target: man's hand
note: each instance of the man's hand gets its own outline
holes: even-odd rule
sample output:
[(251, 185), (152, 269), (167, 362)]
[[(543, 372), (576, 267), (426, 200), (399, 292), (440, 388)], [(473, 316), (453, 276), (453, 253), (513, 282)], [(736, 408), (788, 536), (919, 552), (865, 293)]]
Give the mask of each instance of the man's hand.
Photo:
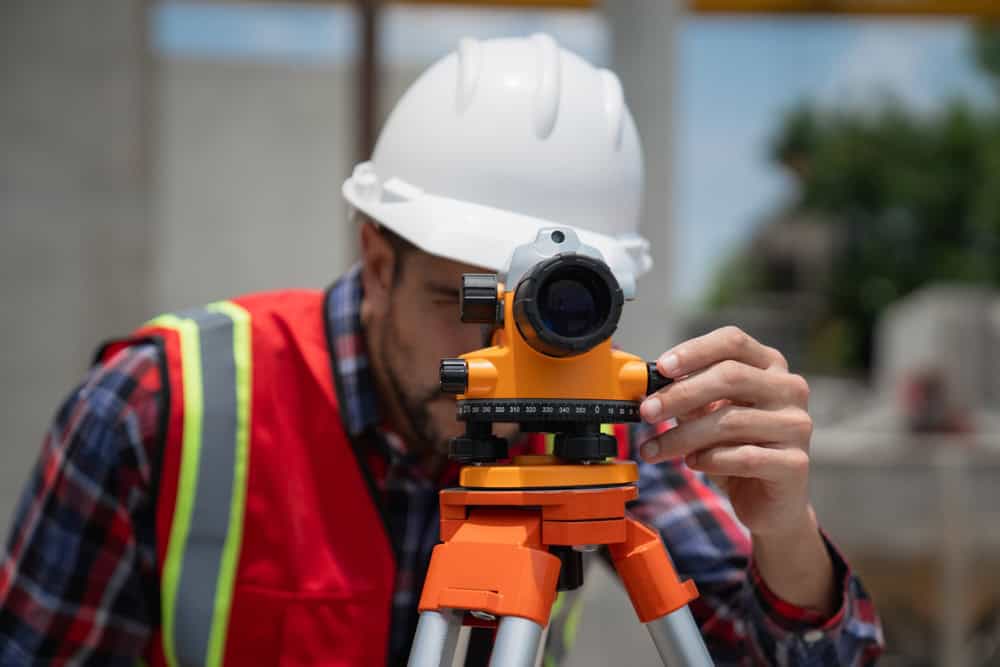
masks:
[(776, 349), (763, 345), (736, 327), (726, 327), (676, 346), (657, 360), (658, 371), (676, 381), (647, 398), (639, 409), (646, 422), (655, 423), (675, 418), (678, 425), (644, 444), (640, 455), (652, 463), (682, 456), (689, 467), (707, 473), (728, 495), (737, 515), (751, 532), (758, 569), (772, 591), (790, 602), (832, 614), (836, 599), (831, 563), (822, 540), (808, 499), (809, 447), (813, 424), (807, 410), (809, 386), (801, 376), (789, 373), (787, 362)]

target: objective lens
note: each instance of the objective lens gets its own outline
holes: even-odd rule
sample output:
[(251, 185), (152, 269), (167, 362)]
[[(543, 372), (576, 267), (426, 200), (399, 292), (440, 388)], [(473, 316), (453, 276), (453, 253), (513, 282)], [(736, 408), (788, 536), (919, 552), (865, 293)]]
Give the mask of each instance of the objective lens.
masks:
[(582, 354), (610, 337), (617, 327), (623, 301), (622, 291), (607, 265), (598, 260), (578, 254), (561, 254), (538, 264), (522, 279), (515, 291), (514, 318), (521, 333), (531, 346), (545, 354), (560, 357)]
[(571, 337), (580, 337), (592, 332), (602, 324), (608, 313), (608, 286), (595, 285), (595, 275), (588, 271), (566, 270), (553, 276), (541, 286), (538, 297), (539, 303), (539, 313), (544, 324), (560, 336)]

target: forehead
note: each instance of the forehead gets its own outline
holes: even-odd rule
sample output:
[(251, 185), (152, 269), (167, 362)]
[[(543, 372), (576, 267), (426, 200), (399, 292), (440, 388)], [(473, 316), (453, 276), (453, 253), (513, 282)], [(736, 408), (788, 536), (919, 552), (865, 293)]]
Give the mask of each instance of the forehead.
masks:
[(414, 277), (436, 283), (453, 284), (456, 289), (460, 286), (462, 273), (496, 273), (485, 268), (440, 257), (421, 251), (415, 251), (410, 259), (410, 268)]

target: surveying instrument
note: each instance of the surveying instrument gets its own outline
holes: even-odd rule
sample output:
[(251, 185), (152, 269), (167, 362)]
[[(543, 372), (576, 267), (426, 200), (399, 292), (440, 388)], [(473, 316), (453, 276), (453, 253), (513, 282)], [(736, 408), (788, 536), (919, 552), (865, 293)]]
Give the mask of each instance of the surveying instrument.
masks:
[[(698, 628), (687, 606), (698, 594), (693, 581), (679, 581), (659, 534), (625, 515), (626, 503), (637, 497), (637, 464), (612, 460), (618, 451), (616, 439), (602, 431), (602, 425), (639, 421), (639, 401), (671, 382), (638, 356), (612, 349), (610, 338), (617, 326), (625, 299), (634, 295), (634, 277), (625, 275), (622, 286), (597, 249), (583, 244), (571, 228), (548, 228), (540, 231), (534, 243), (516, 249), (503, 282), (494, 274), (464, 274), (460, 302), (462, 322), (493, 326), (492, 346), (440, 362), (441, 391), (456, 394), (458, 419), (465, 423), (466, 433), (450, 442), (450, 458), (463, 463), (458, 487), (440, 491), (441, 543), (434, 548), (419, 605), (420, 616), (408, 664), (412, 667), (452, 665), (462, 624), (497, 627), (490, 667), (532, 667), (558, 591), (576, 589), (584, 583), (582, 553), (606, 546), (641, 622), (645, 624), (665, 665), (712, 665)], [(508, 464), (508, 441), (493, 434), (493, 423), (518, 423), (522, 432), (555, 434), (552, 455), (514, 457)]]

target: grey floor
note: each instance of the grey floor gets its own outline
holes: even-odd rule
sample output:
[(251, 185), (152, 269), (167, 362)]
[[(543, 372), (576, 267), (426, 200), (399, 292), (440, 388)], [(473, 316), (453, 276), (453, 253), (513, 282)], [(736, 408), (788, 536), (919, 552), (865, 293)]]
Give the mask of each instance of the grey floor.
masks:
[(585, 605), (576, 641), (567, 662), (570, 667), (604, 667), (611, 665), (622, 667), (662, 665), (649, 635), (644, 626), (640, 624), (622, 587), (611, 570), (599, 562), (591, 562), (586, 572), (584, 595)]

